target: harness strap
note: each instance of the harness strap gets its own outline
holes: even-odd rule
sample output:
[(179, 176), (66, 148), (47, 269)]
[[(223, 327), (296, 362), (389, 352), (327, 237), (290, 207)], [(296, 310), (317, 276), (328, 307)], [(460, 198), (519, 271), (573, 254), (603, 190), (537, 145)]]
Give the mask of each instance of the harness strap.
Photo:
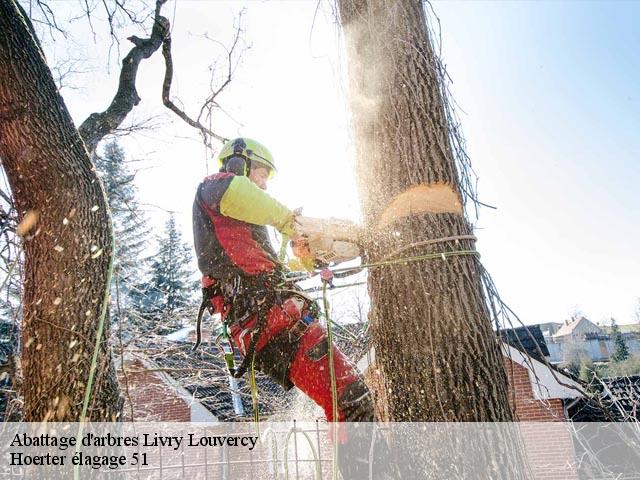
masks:
[(254, 359), (255, 355), (255, 348), (259, 339), (263, 332), (267, 322), (267, 316), (268, 310), (272, 307), (275, 302), (269, 301), (272, 295), (268, 295), (263, 299), (262, 303), (258, 305), (257, 315), (258, 315), (255, 326), (251, 335), (251, 340), (247, 349), (246, 353), (240, 366), (232, 372), (232, 376), (236, 378), (242, 377), (247, 371)]
[(196, 325), (196, 342), (192, 348), (192, 352), (197, 350), (201, 343), (202, 337), (202, 333), (201, 329), (202, 325), (202, 321), (204, 313), (207, 308), (207, 303), (209, 303), (209, 299), (203, 299), (203, 300), (199, 308)]
[(196, 342), (192, 348), (192, 352), (196, 351), (200, 345), (202, 340), (202, 322), (205, 310), (209, 310), (211, 314), (215, 313), (211, 304), (211, 299), (217, 295), (221, 295), (219, 284), (215, 283), (202, 289), (202, 293), (203, 299), (198, 312), (196, 326)]

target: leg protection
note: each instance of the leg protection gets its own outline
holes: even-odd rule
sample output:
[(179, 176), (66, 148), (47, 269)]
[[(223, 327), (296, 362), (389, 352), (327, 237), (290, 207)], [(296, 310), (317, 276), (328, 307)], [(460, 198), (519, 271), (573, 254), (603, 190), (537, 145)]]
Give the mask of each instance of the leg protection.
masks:
[(373, 418), (373, 407), (370, 394), (359, 373), (346, 356), (334, 345), (333, 350), (334, 367), (338, 402), (338, 419), (333, 418), (331, 381), (329, 367), (328, 343), (325, 329), (317, 324), (313, 324), (300, 339), (300, 345), (296, 354), (290, 370), (290, 380), (302, 391), (323, 408), (328, 421), (368, 421)]
[(280, 385), (286, 390), (290, 390), (294, 385), (289, 379), (289, 372), (293, 359), (298, 347), (298, 340), (291, 339), (287, 331), (276, 336), (261, 350), (255, 355), (255, 368), (264, 373)]
[[(280, 305), (274, 305), (266, 314), (266, 322), (261, 335), (255, 346), (255, 368), (267, 375), (287, 390), (291, 389), (294, 385), (289, 378), (289, 371), (299, 346), (300, 337), (292, 334), (290, 328), (301, 319), (305, 303), (296, 298), (289, 298)], [(236, 324), (231, 327), (231, 333), (235, 344), (240, 350), (242, 354), (246, 355), (254, 334), (257, 319), (255, 315), (240, 325)]]
[(349, 422), (375, 422), (374, 407), (371, 394), (362, 377), (360, 377), (355, 381), (347, 386), (342, 394), (338, 399), (338, 410), (344, 414), (344, 421)]

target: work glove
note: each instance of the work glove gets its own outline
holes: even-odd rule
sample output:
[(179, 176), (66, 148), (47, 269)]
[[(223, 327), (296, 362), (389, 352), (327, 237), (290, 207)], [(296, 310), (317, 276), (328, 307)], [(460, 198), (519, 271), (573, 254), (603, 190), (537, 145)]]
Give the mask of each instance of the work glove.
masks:
[(289, 221), (280, 229), (281, 234), (287, 237), (291, 240), (295, 240), (301, 236), (300, 225), (296, 219), (300, 216), (302, 211), (302, 207), (298, 207), (292, 211)]

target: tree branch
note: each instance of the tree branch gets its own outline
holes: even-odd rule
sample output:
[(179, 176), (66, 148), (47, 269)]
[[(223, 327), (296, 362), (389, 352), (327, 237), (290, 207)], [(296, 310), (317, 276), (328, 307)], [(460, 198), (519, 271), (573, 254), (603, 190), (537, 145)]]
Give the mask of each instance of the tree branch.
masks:
[(163, 42), (162, 54), (165, 60), (165, 75), (163, 83), (162, 94), (163, 104), (189, 125), (199, 130), (206, 142), (206, 137), (212, 137), (224, 143), (229, 140), (212, 131), (203, 125), (200, 121), (191, 119), (184, 111), (174, 104), (170, 98), (170, 92), (173, 76), (173, 64), (171, 52), (171, 37), (166, 37)]
[(133, 35), (127, 39), (135, 45), (123, 60), (118, 89), (110, 105), (104, 112), (91, 114), (80, 126), (79, 131), (89, 152), (93, 152), (101, 139), (114, 130), (121, 124), (129, 113), (141, 100), (136, 89), (136, 81), (139, 65), (142, 60), (148, 58), (159, 49), (163, 42), (170, 35), (170, 24), (168, 19), (160, 15), (161, 7), (168, 0), (157, 0), (153, 27), (150, 37), (143, 39)]

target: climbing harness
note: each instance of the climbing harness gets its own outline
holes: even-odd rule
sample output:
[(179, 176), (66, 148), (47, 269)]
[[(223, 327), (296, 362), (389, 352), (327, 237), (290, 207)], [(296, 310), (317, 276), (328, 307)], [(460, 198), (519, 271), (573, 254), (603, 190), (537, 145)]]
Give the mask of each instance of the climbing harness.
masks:
[(196, 341), (191, 351), (196, 351), (201, 343), (202, 339), (202, 320), (205, 312), (207, 309), (212, 316), (215, 313), (212, 301), (215, 297), (223, 295), (217, 282), (202, 288), (202, 296), (203, 298), (198, 311), (196, 323)]
[[(240, 378), (246, 373), (253, 360), (256, 345), (266, 326), (267, 313), (274, 304), (282, 305), (282, 294), (292, 294), (303, 298), (311, 311), (317, 304), (303, 293), (322, 290), (324, 302), (327, 288), (344, 288), (365, 283), (361, 282), (352, 284), (334, 286), (332, 282), (334, 277), (339, 278), (355, 274), (365, 269), (409, 263), (441, 258), (443, 260), (456, 256), (480, 256), (476, 250), (458, 250), (395, 258), (390, 257), (407, 249), (434, 243), (464, 239), (475, 240), (475, 236), (467, 235), (432, 240), (415, 243), (398, 250), (376, 262), (365, 263), (354, 267), (327, 267), (313, 274), (319, 274), (323, 283), (321, 288), (316, 287), (303, 291), (296, 286), (295, 282), (307, 279), (309, 275), (293, 275), (276, 285), (274, 281), (265, 281), (261, 288), (246, 288), (243, 284), (243, 279), (236, 277), (232, 283), (230, 296), (217, 282), (203, 289), (203, 300), (199, 309), (196, 328), (196, 342), (193, 348), (194, 352), (201, 343), (202, 336), (201, 331), (202, 317), (207, 309), (213, 314), (212, 298), (219, 297), (224, 298), (223, 308), (223, 323), (227, 330), (232, 324), (241, 323), (257, 313), (256, 325), (251, 329), (251, 341), (246, 349), (242, 363), (238, 368), (229, 371), (236, 378)], [(286, 332), (290, 341), (298, 340), (303, 334), (316, 316), (307, 314)], [(239, 305), (246, 302), (249, 295), (251, 305)], [(227, 334), (229, 341), (233, 345), (231, 337)], [(291, 284), (292, 288), (282, 288)], [(326, 319), (329, 328), (330, 321)], [(328, 316), (325, 307), (325, 316)], [(227, 320), (230, 315), (232, 320)]]
[[(281, 277), (279, 283), (271, 278), (256, 282), (238, 277), (231, 283), (231, 287), (203, 288), (203, 300), (198, 315), (196, 349), (200, 343), (202, 317), (206, 309), (215, 314), (212, 299), (217, 296), (222, 297), (223, 335), (231, 347), (231, 353), (225, 353), (225, 362), (232, 377), (239, 378), (250, 370), (250, 384), (255, 421), (258, 426), (259, 419), (258, 391), (255, 376), (255, 369), (265, 372), (286, 388), (293, 386), (287, 375), (287, 369), (281, 366), (290, 364), (297, 350), (295, 346), (308, 328), (321, 315), (317, 303), (305, 295), (305, 293), (321, 290), (324, 315), (326, 321), (329, 370), (333, 419), (338, 422), (338, 406), (337, 383), (333, 351), (334, 338), (329, 310), (328, 289), (349, 287), (366, 283), (358, 282), (347, 285), (333, 285), (334, 278), (342, 278), (368, 269), (438, 259), (445, 261), (449, 258), (459, 256), (480, 256), (476, 250), (456, 250), (401, 257), (395, 257), (409, 249), (448, 241), (475, 240), (473, 235), (463, 235), (414, 243), (394, 251), (378, 260), (353, 267), (327, 267), (313, 272), (311, 276), (319, 275), (323, 286), (304, 290), (297, 286), (297, 282), (310, 278), (310, 274), (293, 272)], [(287, 299), (296, 296), (302, 300), (301, 318), (294, 324), (270, 339), (258, 354), (256, 346), (266, 327), (268, 311), (275, 305), (282, 305), (285, 295)], [(245, 351), (243, 342), (238, 346), (244, 357), (239, 367), (235, 368), (233, 355), (234, 341), (228, 330), (234, 324), (241, 325), (254, 315), (257, 319), (250, 331), (251, 339)], [(338, 459), (337, 430), (334, 428), (334, 468)], [(273, 362), (273, 358), (278, 358), (281, 363)], [(244, 281), (254, 285), (243, 285)]]

